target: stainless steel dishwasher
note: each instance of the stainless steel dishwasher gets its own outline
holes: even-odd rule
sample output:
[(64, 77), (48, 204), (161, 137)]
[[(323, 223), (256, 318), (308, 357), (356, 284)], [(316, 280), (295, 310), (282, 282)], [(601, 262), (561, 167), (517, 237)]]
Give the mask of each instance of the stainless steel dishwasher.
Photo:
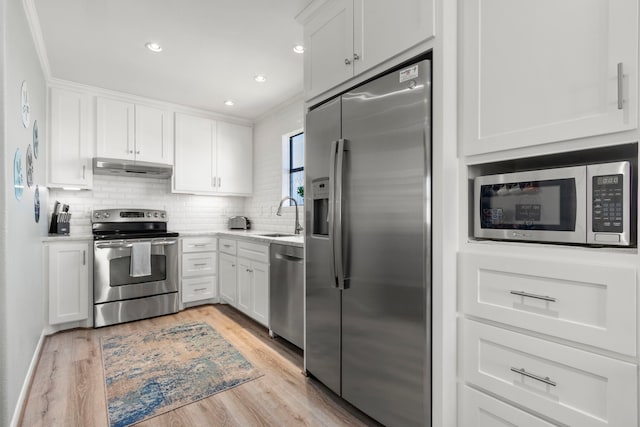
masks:
[(277, 244), (270, 244), (270, 296), (269, 317), (270, 333), (271, 337), (280, 336), (302, 349), (304, 344), (303, 333), (303, 297), (304, 293), (303, 282), (304, 251), (302, 247)]

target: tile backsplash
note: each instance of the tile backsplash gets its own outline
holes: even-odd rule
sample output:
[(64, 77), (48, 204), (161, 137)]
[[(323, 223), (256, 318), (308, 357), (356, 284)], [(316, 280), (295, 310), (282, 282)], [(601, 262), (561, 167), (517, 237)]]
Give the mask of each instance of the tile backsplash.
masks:
[(205, 196), (171, 193), (171, 180), (167, 179), (137, 178), (97, 175), (93, 177), (93, 191), (74, 191), (51, 189), (49, 197), (50, 204), (47, 217), (49, 222), (55, 200), (70, 205), (71, 218), (71, 235), (91, 235), (90, 214), (95, 209), (122, 208), (145, 208), (166, 210), (169, 218), (168, 229), (175, 231), (209, 231), (226, 229), (228, 216), (243, 215), (244, 211), (245, 198), (237, 197)]

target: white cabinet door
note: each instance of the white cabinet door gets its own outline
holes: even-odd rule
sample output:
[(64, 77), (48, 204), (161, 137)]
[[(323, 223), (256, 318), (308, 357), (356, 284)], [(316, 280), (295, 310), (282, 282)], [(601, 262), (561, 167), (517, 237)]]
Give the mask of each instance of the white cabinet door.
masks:
[(220, 193), (237, 194), (252, 194), (253, 177), (252, 173), (253, 167), (252, 148), (253, 150), (252, 131), (251, 127), (222, 122), (217, 122), (217, 160), (218, 190)]
[(216, 173), (214, 169), (216, 148), (216, 122), (208, 119), (182, 114), (176, 114), (175, 123), (175, 154), (174, 191), (210, 193), (216, 190)]
[(304, 77), (306, 97), (310, 98), (353, 77), (353, 0), (333, 0), (325, 6), (304, 28), (304, 42), (305, 46), (304, 63)]
[(48, 245), (49, 314), (49, 323), (52, 325), (88, 319), (89, 313), (89, 299), (88, 295), (90, 283), (89, 272), (89, 266), (90, 256), (88, 243), (56, 243)]
[(253, 261), (255, 262), (251, 262), (251, 287), (252, 291), (251, 308), (251, 317), (266, 326), (268, 326), (269, 314), (269, 268), (268, 264), (261, 263)]
[(469, 155), (633, 129), (637, 127), (638, 79), (638, 2), (634, 0), (568, 0), (564, 1), (546, 0), (533, 1), (516, 0), (463, 0), (462, 101), (462, 137), (464, 154)]
[(223, 253), (220, 253), (219, 260), (219, 265), (220, 295), (223, 300), (233, 306), (237, 305), (236, 299), (237, 287), (237, 270), (236, 265), (237, 261), (236, 256)]
[(173, 164), (173, 152), (169, 128), (169, 113), (161, 109), (143, 105), (135, 104), (135, 142), (136, 160), (140, 161)]
[(135, 160), (134, 122), (135, 118), (134, 112), (135, 104), (114, 99), (97, 97), (97, 119), (96, 126), (97, 138), (96, 142), (97, 150), (97, 157)]
[(237, 272), (237, 303), (236, 307), (248, 315), (251, 315), (251, 290), (252, 284), (251, 261), (242, 258), (238, 258), (237, 263), (238, 267)]
[(355, 74), (359, 74), (433, 36), (434, 32), (434, 5), (433, 0), (400, 0), (391, 4), (386, 0), (354, 0), (354, 25), (353, 38), (354, 46), (353, 51), (356, 56), (353, 61)]
[(50, 119), (50, 145), (47, 150), (49, 162), (48, 186), (53, 187), (69, 187), (92, 188), (92, 169), (93, 145), (89, 135), (89, 102), (88, 97), (85, 93), (53, 87), (50, 91), (49, 115)]

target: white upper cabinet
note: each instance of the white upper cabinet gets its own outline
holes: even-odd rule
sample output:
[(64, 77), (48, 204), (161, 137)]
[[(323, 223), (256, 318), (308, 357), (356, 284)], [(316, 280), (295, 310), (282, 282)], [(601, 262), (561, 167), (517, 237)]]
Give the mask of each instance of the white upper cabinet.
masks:
[(253, 181), (252, 136), (252, 128), (244, 126), (222, 122), (217, 122), (217, 174), (219, 178), (218, 187), (218, 192), (237, 194), (251, 194)]
[(175, 192), (188, 192), (207, 193), (215, 191), (217, 183), (216, 174), (214, 169), (216, 148), (216, 121), (177, 113), (175, 123), (175, 167), (173, 179)]
[(74, 187), (88, 189), (92, 187), (93, 180), (92, 171), (93, 143), (90, 138), (89, 123), (89, 98), (87, 94), (77, 91), (51, 87), (50, 92), (49, 114), (50, 122), (50, 145), (47, 150), (49, 159), (48, 182), (48, 187)]
[(115, 99), (97, 97), (97, 120), (96, 124), (97, 136), (97, 156), (102, 157), (171, 164), (172, 160), (171, 139), (169, 135), (169, 114), (165, 110)]
[(541, 0), (537, 1), (511, 0), (462, 0), (462, 92), (461, 113), (463, 154), (471, 155), (628, 130), (637, 127), (638, 2), (634, 0)]
[(384, 0), (330, 0), (303, 18), (304, 22), (305, 56), (305, 92), (307, 100), (397, 55), (434, 35), (434, 0), (400, 0), (391, 4)]
[(235, 195), (250, 195), (252, 191), (252, 128), (245, 126), (214, 121), (209, 119), (176, 113), (175, 132), (175, 153), (174, 192), (182, 192), (204, 194)]

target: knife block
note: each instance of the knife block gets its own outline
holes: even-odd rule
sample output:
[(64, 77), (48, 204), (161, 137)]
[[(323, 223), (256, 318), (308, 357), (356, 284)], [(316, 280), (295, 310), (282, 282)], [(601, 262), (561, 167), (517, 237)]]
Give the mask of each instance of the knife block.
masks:
[(69, 235), (70, 231), (70, 220), (71, 214), (65, 214), (64, 220), (62, 219), (62, 215), (52, 214), (50, 226), (49, 231), (49, 235)]

